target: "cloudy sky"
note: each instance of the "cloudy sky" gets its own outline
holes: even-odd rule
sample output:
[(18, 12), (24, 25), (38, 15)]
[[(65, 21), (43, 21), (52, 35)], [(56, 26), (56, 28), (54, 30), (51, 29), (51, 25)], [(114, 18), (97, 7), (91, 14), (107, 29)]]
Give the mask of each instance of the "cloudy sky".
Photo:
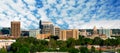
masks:
[(0, 0), (0, 27), (10, 27), (10, 22), (13, 21), (21, 21), (21, 28), (24, 29), (37, 29), (39, 25), (38, 26), (40, 18), (43, 21), (49, 21), (53, 22), (55, 26), (58, 26), (62, 28), (63, 29), (74, 29), (72, 28), (80, 29), (93, 28), (95, 25), (98, 28), (102, 28), (100, 27), (107, 28), (120, 28), (120, 0)]

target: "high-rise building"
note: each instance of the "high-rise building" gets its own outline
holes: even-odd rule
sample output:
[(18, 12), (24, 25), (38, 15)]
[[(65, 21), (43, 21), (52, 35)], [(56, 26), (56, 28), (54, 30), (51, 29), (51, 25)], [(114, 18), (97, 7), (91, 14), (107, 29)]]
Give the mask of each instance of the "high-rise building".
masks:
[(61, 30), (59, 38), (61, 39), (59, 40), (66, 40), (70, 38), (74, 38), (75, 40), (79, 38), (79, 31), (76, 29), (72, 29), (74, 30)]
[(11, 35), (15, 37), (20, 37), (20, 32), (21, 34), (20, 29), (20, 22), (18, 21), (12, 21), (11, 24)]
[(53, 23), (49, 22), (41, 22), (40, 20), (39, 27), (41, 31), (40, 33), (43, 34), (48, 34), (55, 35), (55, 34), (54, 30), (55, 32), (54, 27)]
[(55, 35), (58, 36), (60, 35), (60, 28), (59, 27), (55, 27)]

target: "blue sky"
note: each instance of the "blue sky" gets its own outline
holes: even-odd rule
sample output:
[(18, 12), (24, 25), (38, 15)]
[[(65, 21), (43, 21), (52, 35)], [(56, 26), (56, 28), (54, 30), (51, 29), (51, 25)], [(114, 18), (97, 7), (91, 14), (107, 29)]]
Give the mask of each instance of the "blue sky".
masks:
[(13, 21), (21, 21), (21, 28), (26, 29), (37, 29), (39, 25), (38, 26), (40, 18), (43, 21), (47, 21), (54, 22), (52, 23), (56, 26), (58, 26), (63, 29), (71, 29), (76, 28), (74, 29), (79, 29), (94, 28), (92, 27), (97, 26), (97, 28), (102, 28), (100, 27), (107, 28), (120, 28), (120, 0), (0, 0), (0, 27), (10, 27), (10, 22)]

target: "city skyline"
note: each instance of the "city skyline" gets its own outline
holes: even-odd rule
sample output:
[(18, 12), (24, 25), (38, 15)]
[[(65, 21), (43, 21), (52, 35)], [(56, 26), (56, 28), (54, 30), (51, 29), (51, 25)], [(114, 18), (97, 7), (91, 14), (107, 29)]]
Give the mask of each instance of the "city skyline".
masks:
[(48, 21), (52, 22), (55, 26), (58, 26), (62, 29), (74, 29), (72, 28), (79, 29), (93, 29), (94, 26), (98, 27), (96, 28), (101, 28), (101, 27), (109, 29), (115, 29), (113, 28), (120, 29), (120, 16), (119, 10), (120, 8), (119, 3), (120, 1), (118, 0), (87, 0), (30, 0), (32, 1), (26, 0), (1, 0), (0, 5), (0, 27), (10, 27), (10, 22), (12, 21), (16, 21), (16, 20), (21, 22), (21, 25), (22, 29), (38, 29), (39, 27), (39, 22), (40, 20), (44, 21)]

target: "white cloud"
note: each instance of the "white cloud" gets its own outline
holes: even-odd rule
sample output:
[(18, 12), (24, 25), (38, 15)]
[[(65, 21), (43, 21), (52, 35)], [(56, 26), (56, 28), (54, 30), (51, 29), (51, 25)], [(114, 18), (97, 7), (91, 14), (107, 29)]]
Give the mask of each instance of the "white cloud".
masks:
[(90, 29), (92, 29), (95, 25), (97, 28), (101, 28), (102, 27), (106, 29), (110, 29), (117, 28), (115, 29), (119, 28), (120, 30), (120, 21), (118, 20), (102, 20), (98, 21), (94, 20), (88, 23), (83, 23), (85, 24), (81, 25), (82, 27), (81, 28), (87, 29), (85, 28)]
[[(21, 22), (22, 28), (27, 29), (32, 25), (33, 26), (37, 28), (38, 27), (39, 19), (35, 17), (39, 16), (42, 18), (40, 18), (41, 20), (46, 21), (52, 21), (52, 20), (56, 22), (57, 24), (54, 25), (58, 26), (59, 24), (65, 27), (64, 22), (70, 27), (67, 28), (92, 28), (96, 25), (98, 28), (102, 26), (102, 27), (107, 28), (120, 28), (120, 21), (115, 18), (119, 19), (119, 13), (117, 12), (111, 11), (111, 10), (113, 6), (107, 6), (106, 7), (106, 5), (108, 1), (104, 1), (98, 2), (94, 0), (90, 0), (86, 3), (84, 3), (84, 0), (81, 0), (77, 1), (79, 5), (76, 8), (72, 6), (76, 4), (75, 1), (76, 0), (65, 1), (67, 0), (62, 0), (62, 3), (61, 4), (57, 4), (56, 0), (41, 0), (43, 4), (43, 7), (41, 8), (37, 8), (35, 5), (36, 1), (34, 0), (24, 0), (28, 5), (28, 6), (25, 5), (22, 1), (22, 0), (18, 0), (18, 2), (16, 3), (13, 2), (13, 0), (1, 0), (0, 3), (0, 26), (2, 27), (6, 26), (4, 27), (9, 27), (10, 25), (9, 23), (14, 20), (20, 20)], [(37, 16), (34, 16), (34, 13), (30, 11), (34, 11), (32, 10), (38, 10), (38, 14), (36, 14)], [(51, 11), (49, 15), (46, 15), (47, 12), (44, 10), (48, 9), (52, 10)], [(57, 14), (56, 8), (57, 9), (61, 14)], [(68, 10), (70, 10), (72, 11), (68, 13)], [(6, 16), (3, 12), (7, 13), (7, 14)], [(51, 7), (51, 3), (53, 6), (54, 8)], [(31, 23), (36, 22), (33, 24)], [(99, 4), (98, 5), (98, 6), (95, 5)], [(110, 8), (108, 9), (107, 7), (108, 7)], [(93, 11), (93, 12), (90, 11), (94, 10)], [(114, 19), (116, 20), (112, 20), (113, 19)], [(55, 5), (53, 5), (54, 3)]]
[(62, 19), (60, 19), (55, 23), (59, 24), (63, 24), (64, 23)]
[[(28, 7), (30, 7), (30, 10), (26, 8), (26, 6), (24, 4), (21, 0), (18, 0), (18, 2), (17, 3), (15, 3), (12, 0), (2, 0), (0, 3), (1, 6), (0, 6), (0, 19), (1, 19), (0, 24), (1, 27), (10, 27), (10, 22), (14, 20), (14, 21), (18, 21), (18, 20), (21, 21), (21, 27), (22, 29), (28, 29), (29, 26), (29, 27), (32, 21), (38, 21), (34, 15), (33, 16), (30, 10), (34, 10), (34, 7), (32, 7), (32, 5), (34, 6), (34, 1), (32, 2), (32, 0), (31, 1), (28, 1), (28, 0), (24, 0), (27, 1), (28, 4), (30, 4)], [(2, 14), (2, 12), (6, 12), (7, 13), (7, 15)], [(27, 16), (28, 17), (28, 19), (26, 17), (23, 16)], [(18, 12), (19, 14), (17, 14)], [(31, 20), (30, 22), (29, 20)], [(28, 20), (28, 19), (30, 19)], [(8, 19), (9, 18), (9, 19)], [(21, 19), (21, 20), (20, 19)], [(35, 24), (36, 24), (36, 23)]]
[(44, 9), (39, 9), (38, 12), (40, 16), (41, 14), (41, 20), (46, 21), (50, 21), (44, 11)]

